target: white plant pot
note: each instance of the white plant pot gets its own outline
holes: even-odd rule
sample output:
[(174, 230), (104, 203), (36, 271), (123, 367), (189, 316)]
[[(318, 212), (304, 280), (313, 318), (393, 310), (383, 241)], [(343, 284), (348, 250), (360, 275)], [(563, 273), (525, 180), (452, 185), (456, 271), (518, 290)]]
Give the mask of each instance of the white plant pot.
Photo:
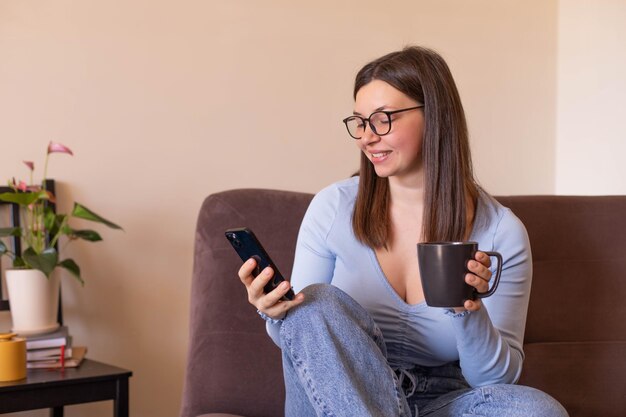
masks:
[(60, 284), (58, 275), (53, 274), (48, 279), (43, 272), (33, 269), (11, 269), (6, 271), (6, 282), (13, 327), (12, 331), (21, 335), (29, 335), (49, 332), (58, 328), (59, 324), (57, 320)]

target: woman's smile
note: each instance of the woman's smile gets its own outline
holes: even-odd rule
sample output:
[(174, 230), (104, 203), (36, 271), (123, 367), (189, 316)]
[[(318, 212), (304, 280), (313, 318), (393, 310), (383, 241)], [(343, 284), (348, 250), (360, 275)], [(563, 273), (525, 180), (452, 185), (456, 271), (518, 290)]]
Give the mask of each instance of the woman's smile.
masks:
[[(424, 118), (422, 110), (416, 110), (394, 114), (389, 120), (390, 125), (388, 132), (381, 136), (377, 134), (368, 124), (363, 131), (362, 137), (356, 141), (356, 145), (367, 157), (374, 166), (378, 176), (383, 177), (409, 178), (421, 175), (421, 148), (423, 139), (424, 123)], [(400, 109), (411, 108), (420, 104), (384, 81), (378, 80), (373, 80), (361, 88), (356, 96), (354, 114), (370, 114), (386, 110), (392, 111)]]
[(392, 151), (379, 151), (375, 152), (370, 152), (370, 159), (372, 163), (376, 164), (381, 163), (387, 160)]

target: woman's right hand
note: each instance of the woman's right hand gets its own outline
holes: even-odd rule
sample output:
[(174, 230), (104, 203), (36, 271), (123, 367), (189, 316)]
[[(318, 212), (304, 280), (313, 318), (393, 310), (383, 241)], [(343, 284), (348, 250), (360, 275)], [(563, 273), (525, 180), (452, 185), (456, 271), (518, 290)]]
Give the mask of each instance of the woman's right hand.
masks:
[(261, 312), (273, 319), (283, 319), (288, 310), (304, 301), (304, 294), (298, 293), (293, 300), (287, 301), (281, 299), (287, 292), (291, 286), (288, 281), (283, 281), (279, 286), (269, 293), (265, 294), (264, 289), (265, 285), (272, 279), (274, 273), (271, 267), (267, 267), (255, 278), (252, 274), (257, 265), (255, 260), (251, 258), (243, 264), (238, 273), (240, 279), (246, 287), (248, 295), (248, 301)]

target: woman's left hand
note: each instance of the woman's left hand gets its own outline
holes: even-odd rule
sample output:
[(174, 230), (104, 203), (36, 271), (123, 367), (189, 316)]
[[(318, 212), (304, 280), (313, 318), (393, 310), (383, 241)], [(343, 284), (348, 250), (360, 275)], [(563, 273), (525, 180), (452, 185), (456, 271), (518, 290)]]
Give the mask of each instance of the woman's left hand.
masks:
[[(465, 282), (469, 285), (475, 288), (477, 292), (482, 293), (489, 291), (489, 284), (492, 274), (489, 268), (491, 265), (491, 261), (489, 256), (483, 252), (477, 250), (474, 260), (469, 260), (467, 266), (470, 273), (467, 273), (465, 277)], [(482, 302), (480, 298), (476, 298), (476, 300), (466, 300), (464, 303), (464, 309), (454, 309), (460, 311), (466, 310), (473, 311), (478, 311), (482, 306)]]

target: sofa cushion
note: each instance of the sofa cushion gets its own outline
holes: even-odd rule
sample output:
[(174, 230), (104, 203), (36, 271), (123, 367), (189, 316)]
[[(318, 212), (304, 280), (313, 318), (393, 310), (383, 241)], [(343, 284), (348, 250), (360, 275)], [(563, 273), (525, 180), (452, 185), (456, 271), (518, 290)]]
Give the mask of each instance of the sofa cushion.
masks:
[(559, 400), (568, 411), (571, 417), (626, 417), (626, 342), (616, 341), (614, 342), (566, 342), (532, 343), (524, 345), (525, 359), (520, 384), (534, 387), (546, 392)]

